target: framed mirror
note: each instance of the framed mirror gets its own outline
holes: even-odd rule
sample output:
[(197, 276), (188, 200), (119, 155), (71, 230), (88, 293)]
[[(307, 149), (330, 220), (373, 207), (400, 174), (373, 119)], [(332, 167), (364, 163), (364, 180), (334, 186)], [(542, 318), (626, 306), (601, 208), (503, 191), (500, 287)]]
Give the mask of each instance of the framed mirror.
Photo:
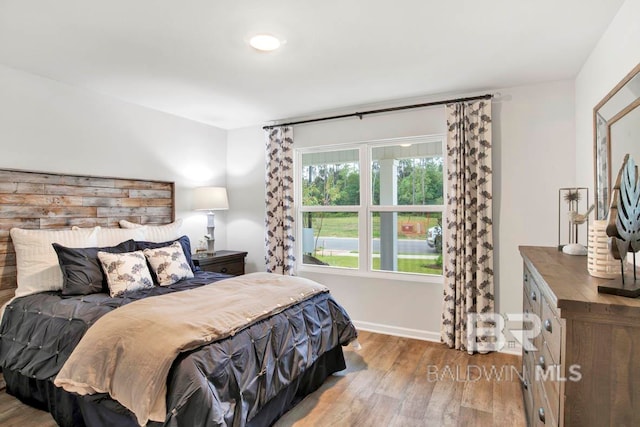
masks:
[(594, 156), (596, 219), (606, 219), (609, 208), (611, 189), (615, 176), (622, 165), (623, 158), (627, 152), (638, 162), (640, 162), (640, 63), (601, 101), (594, 107)]

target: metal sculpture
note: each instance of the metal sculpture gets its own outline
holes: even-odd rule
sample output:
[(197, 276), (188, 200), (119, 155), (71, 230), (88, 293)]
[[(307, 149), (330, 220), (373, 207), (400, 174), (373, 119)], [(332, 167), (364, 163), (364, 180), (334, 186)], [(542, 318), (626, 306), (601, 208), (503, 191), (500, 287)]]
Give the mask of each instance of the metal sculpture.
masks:
[[(640, 249), (640, 184), (637, 165), (628, 153), (624, 158), (622, 166), (617, 176), (612, 192), (611, 203), (608, 215), (606, 233), (609, 237), (609, 248), (614, 258), (620, 260), (621, 276), (621, 283), (616, 282), (598, 287), (599, 292), (612, 293), (618, 295), (633, 297), (640, 297), (640, 286), (637, 282), (636, 265), (636, 254)], [(633, 253), (633, 283), (625, 283), (624, 267), (628, 252)]]

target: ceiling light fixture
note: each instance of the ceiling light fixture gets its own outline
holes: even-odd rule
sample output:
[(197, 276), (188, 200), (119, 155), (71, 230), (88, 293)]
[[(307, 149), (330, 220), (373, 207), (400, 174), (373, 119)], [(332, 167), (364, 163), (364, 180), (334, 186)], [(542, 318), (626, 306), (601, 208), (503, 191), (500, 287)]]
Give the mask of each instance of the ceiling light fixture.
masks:
[(278, 49), (281, 45), (281, 41), (277, 38), (271, 35), (267, 34), (260, 34), (255, 36), (254, 36), (249, 40), (249, 44), (254, 48), (261, 51), (272, 51)]

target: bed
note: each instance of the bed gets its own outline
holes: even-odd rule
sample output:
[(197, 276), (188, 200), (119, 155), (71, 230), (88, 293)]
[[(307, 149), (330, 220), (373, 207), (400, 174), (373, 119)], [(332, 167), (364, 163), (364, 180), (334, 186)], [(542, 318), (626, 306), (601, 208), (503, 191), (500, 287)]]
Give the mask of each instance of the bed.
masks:
[[(318, 291), (281, 306), (270, 313), (255, 317), (245, 325), (220, 338), (180, 352), (171, 365), (166, 378), (166, 415), (164, 420), (148, 421), (149, 426), (263, 426), (271, 424), (306, 395), (318, 388), (329, 375), (346, 367), (341, 347), (355, 340), (357, 333), (344, 309), (326, 291)], [(55, 379), (78, 347), (101, 325), (131, 308), (161, 301), (166, 302), (203, 291), (215, 296), (223, 288), (233, 289), (233, 279), (221, 274), (197, 271), (193, 275), (166, 286), (155, 286), (125, 291), (117, 296), (100, 291), (82, 295), (69, 295), (58, 289), (34, 293), (12, 299), (5, 308), (0, 327), (0, 365), (7, 384), (7, 391), (27, 404), (48, 410), (60, 426), (134, 426), (143, 424), (131, 410), (110, 397), (108, 393), (76, 394), (54, 385)], [(19, 270), (8, 229), (16, 226), (38, 229), (64, 229), (77, 226), (109, 229), (122, 220), (148, 224), (146, 230), (164, 229), (161, 224), (174, 224), (173, 183), (33, 173), (20, 171), (0, 171), (0, 192), (11, 192), (9, 196), (0, 195), (0, 242), (4, 261), (0, 276), (5, 299), (14, 293), (11, 284)]]

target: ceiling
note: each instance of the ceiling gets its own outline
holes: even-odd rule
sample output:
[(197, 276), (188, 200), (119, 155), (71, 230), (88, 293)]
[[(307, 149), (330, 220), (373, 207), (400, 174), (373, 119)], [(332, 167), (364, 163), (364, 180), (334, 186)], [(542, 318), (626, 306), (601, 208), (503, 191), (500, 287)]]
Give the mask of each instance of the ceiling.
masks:
[[(263, 124), (273, 120), (304, 116), (318, 112), (391, 100), (442, 94), (463, 93), (574, 77), (624, 0), (367, 0), (282, 1), (249, 0), (0, 0), (0, 64), (80, 87), (140, 105), (226, 129)], [(266, 31), (287, 41), (278, 52), (260, 53), (247, 45), (249, 36)]]

